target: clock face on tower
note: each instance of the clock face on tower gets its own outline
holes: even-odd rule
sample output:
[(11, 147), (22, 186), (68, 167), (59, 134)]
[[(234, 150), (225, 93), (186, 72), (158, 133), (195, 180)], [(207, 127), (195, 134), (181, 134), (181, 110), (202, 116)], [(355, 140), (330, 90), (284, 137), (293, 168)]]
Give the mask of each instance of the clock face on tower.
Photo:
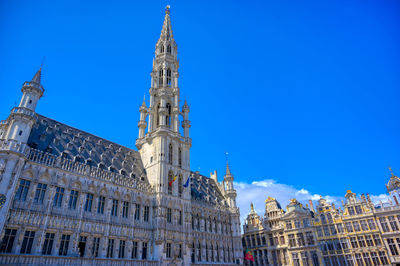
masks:
[(4, 194), (0, 194), (0, 209), (3, 207), (6, 201), (6, 196)]

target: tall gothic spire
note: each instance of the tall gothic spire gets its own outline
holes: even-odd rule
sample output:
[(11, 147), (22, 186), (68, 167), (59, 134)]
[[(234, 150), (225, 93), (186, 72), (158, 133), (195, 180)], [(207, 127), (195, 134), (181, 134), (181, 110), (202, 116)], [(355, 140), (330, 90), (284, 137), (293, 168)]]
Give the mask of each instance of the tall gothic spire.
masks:
[(40, 67), (38, 71), (36, 73), (32, 79), (32, 81), (30, 81), (38, 84), (41, 84), (41, 73), (42, 67)]
[(165, 16), (163, 25), (160, 37), (160, 40), (173, 40), (172, 27), (171, 28), (170, 13), (170, 7), (171, 6), (167, 5), (165, 11)]

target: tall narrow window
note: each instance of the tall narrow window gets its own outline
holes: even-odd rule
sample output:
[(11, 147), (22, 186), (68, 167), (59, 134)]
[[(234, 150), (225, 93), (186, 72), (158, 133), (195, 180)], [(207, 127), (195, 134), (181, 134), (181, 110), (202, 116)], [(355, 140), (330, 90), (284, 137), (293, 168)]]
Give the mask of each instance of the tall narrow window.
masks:
[(124, 218), (128, 218), (129, 204), (129, 202), (125, 201), (123, 203), (123, 208), (122, 217)]
[(182, 244), (178, 244), (178, 255), (177, 253), (178, 258), (182, 258)]
[(42, 249), (42, 254), (45, 255), (51, 255), (52, 251), (53, 244), (54, 242), (55, 234), (53, 233), (46, 233), (45, 238)]
[(17, 231), (16, 229), (5, 229), (5, 233), (0, 247), (0, 252), (3, 253), (11, 253), (13, 245)]
[(163, 85), (163, 74), (164, 76), (163, 72), (164, 73), (163, 69), (160, 69), (159, 72), (159, 77), (158, 75), (159, 83), (159, 87), (162, 87)]
[(99, 250), (100, 238), (96, 237), (94, 237), (93, 241), (93, 245), (92, 254), (94, 257), (98, 257), (99, 255)]
[(172, 76), (170, 68), (169, 70), (168, 68), (166, 74), (167, 72), (167, 86), (170, 87), (171, 87), (171, 85), (172, 81), (171, 83), (172, 77), (171, 79)]
[(26, 198), (29, 190), (30, 184), (30, 180), (20, 179), (20, 181), (18, 189), (16, 193), (15, 199), (19, 201), (26, 201)]
[(56, 192), (54, 198), (54, 204), (52, 204), (56, 207), (61, 207), (62, 202), (64, 194), (64, 188), (58, 187), (56, 187)]
[(179, 148), (178, 153), (178, 161), (179, 167), (182, 167), (182, 152), (181, 148)]
[(25, 231), (24, 237), (21, 248), (20, 253), (23, 254), (31, 254), (33, 242), (35, 234), (35, 231)]
[(35, 194), (34, 201), (36, 203), (43, 204), (43, 202), (45, 194), (47, 188), (47, 184), (38, 183)]
[(169, 145), (168, 156), (168, 160), (169, 164), (172, 164), (173, 162), (173, 147), (171, 143)]
[(183, 221), (182, 217), (183, 219), (182, 215), (182, 211), (180, 209), (178, 212), (178, 224), (181, 225), (182, 225), (182, 219)]
[(138, 243), (137, 241), (133, 241), (132, 250), (132, 254), (131, 258), (133, 259), (137, 259), (138, 257), (137, 258), (138, 250)]
[(117, 216), (118, 214), (118, 200), (114, 199), (113, 198), (113, 202), (111, 212), (111, 216)]
[(166, 125), (169, 127), (171, 127), (171, 106), (168, 102), (166, 106), (167, 110), (168, 114), (167, 113), (166, 120)]
[(160, 46), (160, 53), (164, 53), (164, 46), (162, 43)]
[(105, 198), (104, 196), (100, 196), (99, 198), (98, 205), (97, 213), (102, 214), (104, 214)]
[(70, 240), (70, 235), (67, 235), (63, 234), (61, 238), (59, 250), (59, 255), (62, 256), (66, 256), (68, 252), (68, 248)]
[(148, 244), (147, 242), (143, 242), (142, 245), (142, 260), (146, 260), (147, 258), (147, 248)]
[(140, 220), (140, 204), (136, 204), (135, 208), (135, 212), (134, 219), (136, 220)]
[(172, 222), (172, 209), (171, 208), (167, 208), (167, 222), (170, 223)]
[(71, 209), (76, 209), (76, 207), (78, 196), (78, 191), (74, 190), (71, 190), (69, 201), (68, 208)]
[(125, 240), (120, 240), (120, 244), (118, 258), (124, 258), (125, 256)]
[(108, 258), (112, 258), (113, 257), (114, 245), (114, 239), (109, 239), (108, 244), (106, 257)]
[(87, 237), (85, 236), (79, 236), (78, 248), (79, 254), (80, 257), (84, 257), (86, 248)]
[(166, 243), (166, 256), (167, 258), (171, 258), (171, 243)]
[(93, 195), (93, 194), (88, 193), (86, 197), (86, 201), (85, 204), (84, 209), (86, 212), (90, 212), (92, 211)]
[(144, 214), (143, 219), (145, 222), (149, 222), (149, 210), (150, 210), (149, 206), (144, 206)]
[(170, 54), (171, 54), (171, 49), (172, 51), (171, 46), (172, 45), (168, 45), (167, 48), (167, 53)]

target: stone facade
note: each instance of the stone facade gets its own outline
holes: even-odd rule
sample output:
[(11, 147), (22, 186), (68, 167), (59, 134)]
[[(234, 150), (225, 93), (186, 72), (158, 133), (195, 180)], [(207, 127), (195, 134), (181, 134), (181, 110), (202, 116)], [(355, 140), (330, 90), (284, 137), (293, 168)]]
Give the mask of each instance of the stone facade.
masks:
[(315, 209), (311, 200), (306, 207), (293, 198), (285, 212), (274, 198), (266, 199), (265, 214), (262, 219), (254, 210), (253, 205), (243, 227), (244, 231), (242, 238), (243, 248), (250, 251), (254, 258), (254, 262), (246, 260), (245, 265), (328, 265), (394, 265), (400, 263), (400, 206), (398, 200), (400, 189), (400, 179), (392, 173), (390, 180), (387, 186), (389, 197), (388, 203), (384, 203), (374, 206), (368, 194), (357, 197), (355, 193), (347, 190), (343, 204), (343, 210), (321, 198)]
[(148, 108), (144, 100), (140, 107), (139, 136), (136, 142), (137, 151), (114, 143), (35, 113), (35, 108), (44, 91), (41, 81), (41, 68), (31, 81), (24, 83), (22, 88), (23, 96), (18, 107), (13, 108), (8, 118), (0, 123), (0, 229), (1, 233), (0, 264), (65, 265), (83, 264), (104, 265), (181, 265), (220, 264), (229, 265), (242, 263), (242, 250), (240, 230), (239, 210), (236, 204), (236, 192), (233, 186), (233, 177), (228, 166), (223, 181), (219, 182), (215, 171), (210, 178), (190, 170), (190, 157), (191, 139), (189, 135), (189, 105), (185, 102), (181, 108), (180, 97), (177, 48), (172, 32), (169, 7), (167, 7), (160, 38), (157, 42), (151, 75), (150, 102)]

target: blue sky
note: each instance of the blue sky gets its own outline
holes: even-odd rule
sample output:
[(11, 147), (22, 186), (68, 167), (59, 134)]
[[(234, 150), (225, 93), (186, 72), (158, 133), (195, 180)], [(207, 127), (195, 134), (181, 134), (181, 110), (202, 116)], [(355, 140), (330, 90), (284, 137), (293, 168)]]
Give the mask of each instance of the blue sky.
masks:
[[(0, 116), (4, 120), (13, 106), (19, 102), (21, 85), (26, 80), (30, 80), (46, 55), (42, 81), (46, 91), (37, 108), (38, 113), (110, 140), (133, 148), (137, 133), (138, 109), (144, 94), (148, 95), (154, 47), (160, 33), (166, 4), (170, 4), (172, 24), (180, 60), (180, 86), (182, 99), (186, 98), (191, 108), (192, 129), (191, 168), (207, 175), (214, 169), (218, 170), (220, 179), (225, 171), (225, 154), (228, 150), (231, 167), (242, 192), (264, 184), (279, 184), (288, 189), (277, 195), (285, 206), (287, 197), (300, 191), (332, 197), (342, 197), (348, 188), (357, 193), (383, 194), (390, 175), (387, 168), (390, 164), (396, 173), (400, 174), (400, 104), (400, 50), (399, 19), (400, 5), (398, 1), (115, 1), (16, 1), (0, 1)], [(262, 210), (262, 199), (276, 192), (276, 187), (260, 186), (266, 188), (248, 200), (260, 201), (255, 206)]]

